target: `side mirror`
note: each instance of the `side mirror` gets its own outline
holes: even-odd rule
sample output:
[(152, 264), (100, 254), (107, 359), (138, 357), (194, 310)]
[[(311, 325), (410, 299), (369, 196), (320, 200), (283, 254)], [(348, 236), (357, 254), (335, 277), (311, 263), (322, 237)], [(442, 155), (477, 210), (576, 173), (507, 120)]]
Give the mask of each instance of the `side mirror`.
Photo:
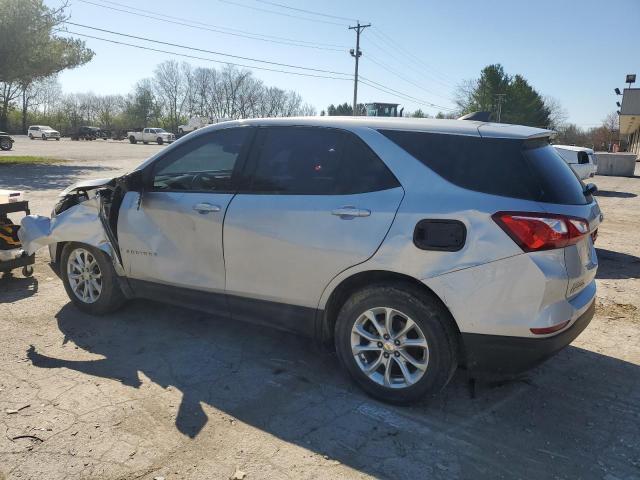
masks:
[(590, 195), (594, 195), (598, 190), (597, 186), (595, 184), (591, 183), (587, 184), (586, 184), (583, 190), (584, 195), (586, 196)]

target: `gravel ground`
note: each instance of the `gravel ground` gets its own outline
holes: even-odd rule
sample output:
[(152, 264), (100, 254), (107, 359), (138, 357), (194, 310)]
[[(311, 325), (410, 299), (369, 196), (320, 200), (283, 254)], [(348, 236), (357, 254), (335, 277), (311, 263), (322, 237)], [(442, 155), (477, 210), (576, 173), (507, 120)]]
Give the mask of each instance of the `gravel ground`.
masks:
[[(118, 313), (100, 318), (86, 316), (70, 306), (61, 283), (47, 266), (45, 252), (38, 258), (35, 276), (27, 280), (17, 275), (0, 279), (0, 479), (120, 479), (224, 479), (246, 475), (245, 479), (320, 478), (427, 478), (628, 479), (640, 477), (640, 279), (640, 218), (640, 177), (631, 178), (596, 177), (605, 219), (597, 242), (600, 265), (598, 276), (599, 297), (596, 316), (589, 327), (571, 346), (521, 380), (507, 383), (478, 382), (473, 396), (466, 373), (460, 370), (445, 391), (422, 406), (398, 408), (375, 402), (358, 391), (339, 369), (335, 355), (317, 350), (303, 339), (268, 329), (234, 323), (205, 314), (143, 301), (132, 302)], [(163, 146), (111, 142), (31, 141), (19, 136), (12, 154), (47, 155), (70, 160), (57, 166), (0, 166), (0, 188), (27, 189), (34, 213), (48, 214), (59, 191), (78, 179), (114, 176), (129, 170)]]

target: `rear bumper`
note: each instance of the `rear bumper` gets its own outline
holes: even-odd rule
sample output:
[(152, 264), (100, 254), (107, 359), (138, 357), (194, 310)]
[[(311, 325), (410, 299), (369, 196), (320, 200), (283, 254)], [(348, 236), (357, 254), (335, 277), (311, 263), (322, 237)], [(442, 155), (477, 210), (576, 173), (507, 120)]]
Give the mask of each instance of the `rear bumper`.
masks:
[(586, 310), (569, 328), (554, 336), (539, 338), (491, 335), (468, 333), (462, 333), (462, 340), (465, 351), (467, 369), (473, 372), (483, 373), (516, 374), (530, 369), (543, 362), (571, 343), (588, 325), (593, 317), (595, 310), (595, 301), (593, 300)]

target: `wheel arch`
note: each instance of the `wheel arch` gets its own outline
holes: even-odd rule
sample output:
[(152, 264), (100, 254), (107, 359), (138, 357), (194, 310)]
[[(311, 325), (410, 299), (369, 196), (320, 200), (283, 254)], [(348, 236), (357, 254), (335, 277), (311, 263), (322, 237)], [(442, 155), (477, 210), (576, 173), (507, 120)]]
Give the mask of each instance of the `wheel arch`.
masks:
[(332, 290), (320, 311), (320, 319), (317, 332), (318, 338), (324, 346), (329, 346), (333, 342), (335, 326), (340, 309), (352, 294), (366, 286), (377, 284), (387, 284), (404, 285), (419, 295), (437, 301), (450, 315), (452, 327), (460, 339), (460, 329), (451, 311), (446, 304), (435, 292), (422, 282), (408, 275), (386, 270), (369, 270), (356, 273), (344, 279)]

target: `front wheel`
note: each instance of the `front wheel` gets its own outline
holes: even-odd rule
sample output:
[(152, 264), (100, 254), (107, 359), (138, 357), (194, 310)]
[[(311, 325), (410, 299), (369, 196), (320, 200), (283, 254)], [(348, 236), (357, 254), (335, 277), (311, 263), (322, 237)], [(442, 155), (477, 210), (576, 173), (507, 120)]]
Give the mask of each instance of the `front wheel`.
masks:
[(7, 138), (3, 138), (1, 139), (0, 140), (0, 149), (4, 151), (7, 151), (11, 150), (13, 145), (11, 141)]
[(66, 292), (76, 307), (85, 312), (97, 315), (105, 314), (114, 311), (124, 303), (125, 298), (120, 288), (110, 259), (107, 254), (91, 246), (78, 243), (67, 243), (64, 248), (61, 257), (61, 274)]
[(59, 141), (61, 139), (58, 137), (56, 137), (56, 141)]
[(157, 140), (157, 144), (159, 145), (163, 145), (164, 142), (162, 138), (158, 137)]
[(46, 135), (43, 134), (42, 136), (42, 140), (46, 141), (47, 139)]
[(33, 140), (34, 138), (32, 134), (30, 133), (28, 136), (30, 140)]
[(341, 363), (360, 387), (373, 397), (383, 401), (399, 404), (413, 403), (430, 394), (435, 394), (444, 388), (457, 368), (457, 337), (451, 315), (438, 300), (411, 286), (412, 285), (377, 285), (360, 290), (350, 297), (339, 312), (335, 332), (335, 344)]

